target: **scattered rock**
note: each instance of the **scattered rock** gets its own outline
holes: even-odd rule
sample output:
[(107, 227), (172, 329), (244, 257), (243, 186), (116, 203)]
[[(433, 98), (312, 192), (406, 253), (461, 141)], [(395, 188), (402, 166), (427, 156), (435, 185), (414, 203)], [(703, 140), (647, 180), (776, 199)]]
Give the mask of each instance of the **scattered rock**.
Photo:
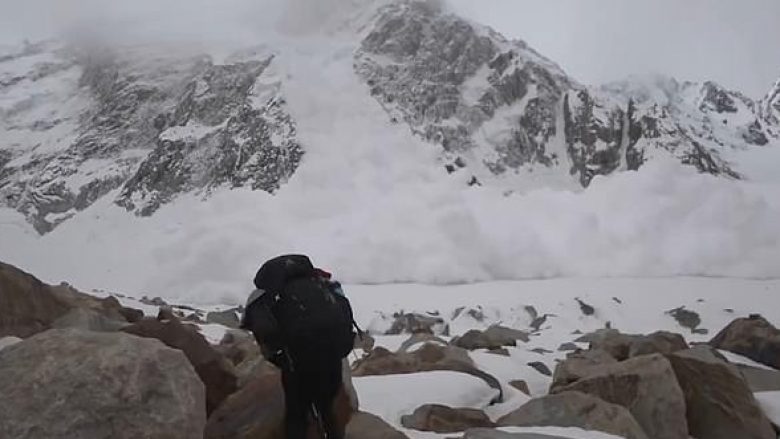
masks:
[(575, 340), (577, 342), (588, 342), (591, 350), (600, 350), (606, 352), (619, 361), (623, 361), (629, 357), (630, 347), (634, 340), (634, 336), (620, 333), (617, 329), (601, 329), (583, 336)]
[(595, 308), (578, 298), (574, 299), (578, 302), (581, 312), (586, 316), (591, 316), (595, 314)]
[(612, 299), (615, 303), (620, 304), (624, 303), (619, 299), (620, 298), (614, 297), (612, 298)]
[(100, 299), (81, 293), (66, 285), (52, 286), (45, 284), (33, 276), (14, 267), (0, 262), (0, 322), (0, 337), (7, 336), (15, 336), (21, 338), (25, 338), (51, 328), (54, 321), (64, 316), (74, 309), (79, 308), (92, 310), (109, 319), (120, 321), (126, 321), (120, 313), (121, 306), (116, 298), (111, 297)]
[(536, 318), (531, 322), (530, 327), (534, 329), (534, 331), (539, 331), (542, 325), (546, 322), (548, 315), (549, 314), (544, 315)]
[(688, 310), (684, 306), (668, 311), (667, 310), (667, 314), (672, 316), (681, 326), (689, 329), (693, 332), (701, 323), (701, 319), (698, 313)]
[(136, 323), (123, 329), (124, 332), (142, 337), (158, 339), (168, 346), (183, 351), (206, 386), (206, 407), (209, 414), (213, 412), (222, 402), (228, 396), (237, 390), (237, 378), (233, 368), (229, 361), (212, 347), (194, 326), (184, 324), (176, 319), (162, 321), (147, 319)]
[(528, 366), (533, 368), (540, 373), (546, 376), (552, 376), (552, 372), (547, 365), (541, 362), (531, 362), (527, 363)]
[(504, 348), (499, 348), (501, 349), (492, 349), (487, 352), (489, 353), (499, 355), (507, 357), (510, 357), (511, 355), (508, 349)]
[(568, 343), (564, 343), (559, 346), (558, 351), (563, 352), (575, 351), (579, 349), (579, 348), (576, 344), (571, 342), (566, 342)]
[(409, 439), (406, 435), (396, 430), (380, 418), (374, 415), (362, 412), (358, 412), (347, 426), (345, 439)]
[(530, 394), (529, 386), (525, 380), (514, 380), (509, 382), (509, 385), (522, 392), (527, 395), (531, 395)]
[(412, 334), (419, 333), (426, 333), (440, 335), (449, 335), (449, 327), (441, 317), (436, 317), (417, 314), (402, 313), (394, 314), (395, 320), (391, 327), (386, 333), (386, 335)]
[(705, 335), (709, 334), (709, 330), (705, 328), (697, 328), (693, 330), (692, 331), (693, 334), (701, 335)]
[(210, 312), (207, 313), (206, 318), (206, 322), (213, 324), (219, 324), (231, 328), (238, 329), (240, 323), (238, 315), (235, 308), (230, 310)]
[(619, 405), (606, 402), (596, 397), (578, 392), (563, 392), (558, 394), (533, 399), (515, 411), (499, 419), (497, 424), (501, 426), (517, 426), (521, 427), (540, 426), (575, 427), (583, 429), (600, 431), (629, 439), (648, 439), (645, 433), (629, 411), (625, 408)]
[(676, 352), (668, 356), (686, 400), (688, 428), (692, 437), (712, 439), (731, 439), (735, 438), (756, 439), (777, 439), (769, 421), (763, 413), (744, 379), (736, 367), (730, 364), (711, 348), (701, 345), (690, 349)]
[(167, 307), (170, 305), (160, 297), (155, 297), (151, 299), (146, 296), (143, 296), (139, 301), (140, 303), (151, 306), (162, 307)]
[(524, 308), (525, 310), (529, 315), (532, 321), (538, 318), (539, 316), (537, 311), (534, 306), (526, 305)]
[(37, 335), (4, 350), (0, 358), (0, 438), (116, 438), (120, 439), (151, 438), (191, 439), (202, 436), (206, 418), (204, 386), (183, 354), (156, 341), (121, 333), (100, 333), (70, 329), (64, 330), (54, 329)]
[(478, 428), (480, 429), (471, 429), (466, 431), (462, 439), (570, 439), (565, 437), (549, 435), (550, 434), (522, 433), (510, 433), (492, 429)]
[(485, 349), (499, 349), (506, 346), (516, 346), (518, 340), (529, 342), (529, 337), (526, 332), (517, 330), (510, 328), (494, 325), (484, 331), (474, 330), (470, 330), (463, 335), (452, 340), (451, 344), (468, 350)]
[(537, 354), (542, 355), (553, 353), (554, 352), (543, 348), (533, 348), (535, 349), (530, 349), (529, 352), (532, 352)]
[(199, 314), (195, 313), (190, 313), (189, 315), (185, 316), (183, 320), (186, 322), (189, 322), (202, 324), (206, 323)]
[(445, 340), (432, 334), (426, 333), (415, 333), (402, 343), (397, 352), (407, 352), (413, 347), (423, 343), (432, 343), (441, 345), (445, 346), (449, 343)]
[(780, 370), (780, 331), (760, 315), (751, 315), (750, 317), (737, 319), (732, 322), (712, 339), (709, 344), (716, 348), (733, 352), (774, 368)]
[(451, 433), (463, 431), (470, 428), (487, 427), (492, 427), (495, 425), (482, 410), (466, 408), (452, 408), (442, 405), (431, 404), (424, 405), (416, 409), (413, 414), (401, 416), (401, 425), (406, 428), (422, 431), (440, 433)]
[(733, 314), (735, 312), (734, 309), (730, 308), (726, 308), (725, 310), (724, 308), (724, 312)]
[(685, 414), (685, 399), (670, 363), (661, 353), (632, 358), (622, 362), (604, 365), (593, 373), (567, 386), (555, 390), (555, 394), (567, 391), (578, 391), (598, 397), (605, 401), (623, 406), (629, 410), (648, 436), (654, 439), (688, 439), (688, 429)]
[(368, 355), (354, 363), (352, 376), (370, 376), (414, 373), (439, 370), (461, 372), (474, 376), (483, 380), (492, 388), (498, 390), (498, 395), (494, 402), (499, 402), (504, 399), (500, 382), (493, 376), (483, 371), (478, 369), (465, 350), (451, 345), (442, 346), (426, 342), (422, 347), (412, 352), (405, 352), (393, 353), (381, 347), (374, 348)]

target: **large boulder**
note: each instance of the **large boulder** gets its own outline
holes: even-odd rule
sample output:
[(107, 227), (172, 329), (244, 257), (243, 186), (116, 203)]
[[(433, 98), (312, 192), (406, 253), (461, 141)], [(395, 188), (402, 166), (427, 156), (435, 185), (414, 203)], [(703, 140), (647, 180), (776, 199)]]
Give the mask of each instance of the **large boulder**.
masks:
[(584, 351), (580, 350), (567, 354), (567, 358), (557, 364), (553, 376), (553, 381), (550, 387), (551, 392), (559, 388), (564, 387), (580, 379), (598, 372), (603, 366), (619, 363), (608, 352), (598, 349)]
[(712, 339), (709, 344), (716, 348), (736, 353), (779, 370), (780, 368), (780, 331), (764, 318), (758, 315), (751, 315), (750, 317), (737, 319), (732, 322)]
[(68, 438), (122, 439), (149, 438), (191, 439), (202, 436), (206, 418), (204, 386), (182, 352), (170, 348), (155, 340), (145, 339), (122, 333), (99, 333), (69, 329), (46, 331), (0, 352), (0, 437), (17, 439)]
[(406, 435), (398, 431), (377, 416), (362, 412), (356, 414), (347, 426), (345, 439), (409, 439)]
[(206, 322), (214, 324), (217, 324), (236, 329), (239, 327), (240, 322), (238, 314), (238, 309), (229, 309), (231, 310), (208, 312), (206, 316)]
[(492, 388), (498, 390), (498, 396), (494, 402), (499, 402), (503, 400), (503, 392), (500, 382), (493, 376), (477, 368), (473, 361), (465, 350), (454, 346), (442, 346), (426, 342), (422, 347), (412, 352), (402, 352), (394, 353), (380, 347), (373, 349), (370, 354), (356, 362), (353, 366), (353, 376), (367, 376), (405, 374), (432, 371), (454, 371), (469, 374), (483, 380)]
[(409, 338), (403, 342), (397, 351), (401, 353), (410, 351), (412, 348), (417, 347), (425, 343), (431, 343), (438, 344), (444, 346), (448, 344), (448, 342), (440, 337), (434, 335), (429, 333), (420, 332), (420, 333), (411, 334)]
[(194, 367), (206, 387), (206, 404), (208, 414), (212, 413), (227, 397), (238, 389), (237, 378), (233, 365), (222, 355), (214, 349), (198, 331), (196, 326), (181, 323), (178, 319), (173, 318), (165, 321), (146, 319), (126, 327), (122, 331), (139, 336), (157, 339), (171, 347), (183, 351)]
[(602, 329), (593, 333), (584, 335), (576, 340), (580, 342), (589, 342), (589, 348), (594, 350), (598, 349), (608, 353), (618, 361), (623, 361), (629, 358), (657, 353), (667, 355), (678, 350), (687, 349), (688, 345), (683, 337), (679, 334), (663, 331), (658, 331), (648, 335), (624, 334), (614, 329)]
[(411, 415), (406, 415), (402, 416), (401, 421), (402, 426), (406, 428), (422, 431), (440, 433), (451, 433), (463, 431), (470, 428), (487, 427), (493, 427), (494, 423), (490, 419), (482, 410), (467, 408), (452, 408), (447, 406), (436, 404), (427, 404), (417, 408)]
[(738, 364), (736, 365), (752, 392), (759, 392), (780, 391), (780, 371), (754, 367), (746, 365)]
[(469, 350), (482, 349), (494, 350), (507, 346), (516, 346), (518, 340), (525, 342), (529, 342), (529, 336), (526, 332), (510, 328), (497, 325), (493, 325), (484, 331), (476, 330), (470, 330), (463, 335), (452, 340), (453, 345)]
[(687, 411), (687, 418), (690, 435), (700, 439), (777, 439), (769, 421), (763, 413), (744, 379), (738, 369), (723, 359), (716, 351), (706, 346), (698, 346), (692, 349), (676, 352), (668, 357), (685, 396)]
[(122, 322), (106, 317), (102, 314), (92, 309), (86, 308), (75, 308), (53, 322), (50, 327), (57, 329), (65, 329), (69, 328), (100, 332), (116, 332), (129, 325), (129, 322)]
[(629, 411), (625, 408), (619, 405), (606, 402), (596, 397), (579, 392), (564, 392), (533, 399), (518, 409), (498, 420), (498, 426), (517, 426), (521, 427), (542, 426), (575, 427), (583, 429), (600, 431), (629, 439), (648, 439), (648, 437)]
[(119, 311), (123, 308), (115, 298), (98, 299), (79, 292), (67, 285), (51, 286), (44, 283), (35, 277), (13, 266), (0, 262), (0, 322), (0, 337), (13, 336), (25, 338), (51, 328), (53, 323), (75, 309), (80, 308), (91, 310), (109, 319), (121, 322), (127, 321)]
[(578, 391), (598, 397), (605, 401), (623, 406), (629, 410), (648, 436), (654, 439), (688, 439), (688, 429), (685, 414), (685, 399), (670, 363), (662, 354), (654, 354), (634, 358), (621, 362), (603, 366), (593, 373), (573, 383), (555, 390), (556, 393), (567, 391)]
[[(236, 393), (232, 395), (209, 417), (204, 436), (205, 439), (284, 439), (284, 395), (279, 372), (274, 370), (267, 373), (258, 374)], [(342, 388), (333, 404), (337, 420), (341, 428), (345, 427), (352, 417), (353, 411), (353, 405), (346, 391)], [(314, 423), (310, 422), (311, 428), (307, 436), (311, 439), (319, 439)]]

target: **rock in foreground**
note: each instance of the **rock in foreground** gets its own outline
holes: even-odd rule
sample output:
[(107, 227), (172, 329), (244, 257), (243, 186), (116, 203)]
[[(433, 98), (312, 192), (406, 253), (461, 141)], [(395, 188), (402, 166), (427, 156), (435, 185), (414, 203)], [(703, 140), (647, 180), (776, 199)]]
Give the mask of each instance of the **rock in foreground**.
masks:
[(64, 438), (117, 439), (152, 438), (189, 439), (202, 437), (206, 418), (204, 387), (191, 365), (182, 352), (169, 348), (157, 341), (120, 333), (97, 333), (69, 329), (47, 331), (4, 350), (0, 356), (0, 437), (19, 439)]

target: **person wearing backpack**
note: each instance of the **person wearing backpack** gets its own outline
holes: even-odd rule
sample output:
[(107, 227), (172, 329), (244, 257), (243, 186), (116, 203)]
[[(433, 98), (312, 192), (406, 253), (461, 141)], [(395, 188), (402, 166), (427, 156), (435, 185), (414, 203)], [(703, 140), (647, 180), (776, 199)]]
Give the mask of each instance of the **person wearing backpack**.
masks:
[(327, 439), (344, 439), (343, 428), (337, 424), (333, 410), (333, 403), (342, 384), (342, 360), (351, 352), (356, 334), (351, 305), (341, 290), (340, 283), (330, 280), (330, 274), (315, 267), (306, 255), (285, 255), (270, 260), (263, 264), (254, 279), (256, 289), (250, 294), (240, 326), (253, 332), (265, 358), (280, 368), (285, 396), (285, 427), (287, 439), (306, 439), (309, 415), (313, 414), (315, 419), (319, 419), (321, 431)]

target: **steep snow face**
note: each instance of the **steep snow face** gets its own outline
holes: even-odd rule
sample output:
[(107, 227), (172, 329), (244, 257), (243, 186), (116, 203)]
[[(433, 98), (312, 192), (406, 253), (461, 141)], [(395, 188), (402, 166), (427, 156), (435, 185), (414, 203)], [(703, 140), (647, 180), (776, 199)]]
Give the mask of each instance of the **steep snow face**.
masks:
[(264, 74), (275, 58), (269, 51), (247, 51), (219, 65), (206, 56), (181, 47), (124, 47), (117, 49), (74, 50), (43, 43), (0, 58), (0, 122), (3, 133), (0, 154), (0, 203), (22, 212), (41, 234), (46, 232), (117, 188), (122, 188), (115, 202), (136, 214), (148, 215), (181, 193), (197, 190), (207, 192), (219, 186), (245, 186), (272, 192), (293, 173), (303, 153), (295, 138), (295, 124), (284, 109), (284, 99), (279, 92), (279, 80)]
[(780, 137), (780, 79), (779, 79), (763, 101), (761, 107), (765, 121), (773, 125), (773, 133), (776, 137)]

